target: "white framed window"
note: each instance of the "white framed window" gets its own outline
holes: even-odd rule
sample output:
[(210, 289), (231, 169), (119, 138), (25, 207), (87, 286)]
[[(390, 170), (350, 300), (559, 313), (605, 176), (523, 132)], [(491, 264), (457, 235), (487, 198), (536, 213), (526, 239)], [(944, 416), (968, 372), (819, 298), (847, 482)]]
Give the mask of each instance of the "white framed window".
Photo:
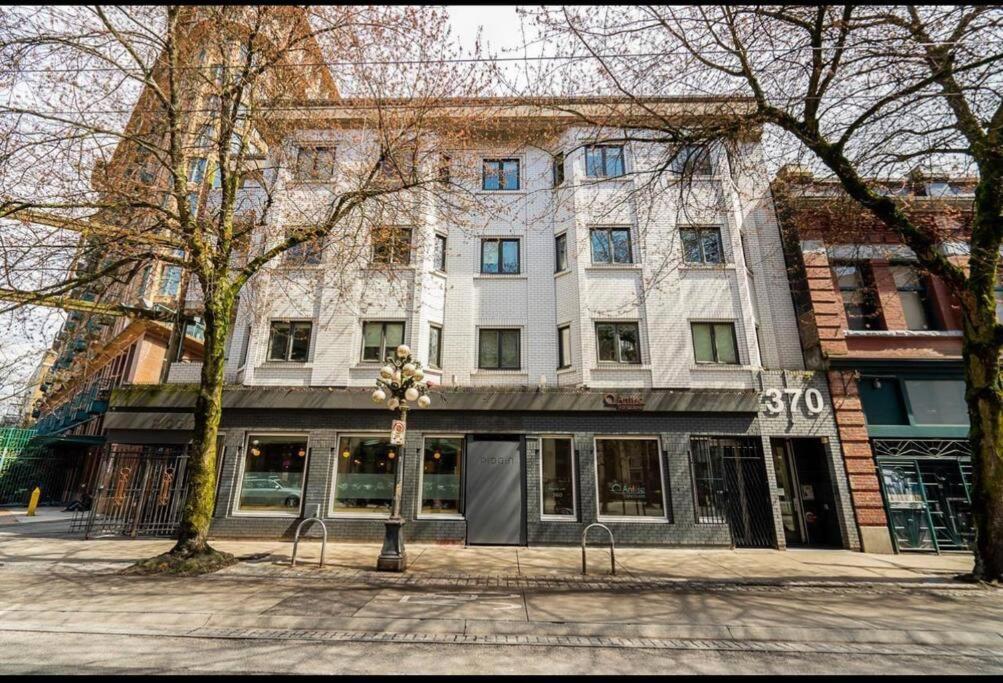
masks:
[(418, 489), (421, 493), (417, 517), (438, 518), (462, 518), (464, 514), (463, 473), (465, 450), (465, 437), (461, 435), (446, 435), (426, 434), (423, 438), (421, 467), (420, 468)]
[(331, 516), (388, 517), (392, 511), (396, 472), (400, 457), (401, 447), (391, 445), (387, 432), (361, 432), (339, 434), (338, 449), (334, 458), (330, 512)]
[(299, 181), (321, 181), (331, 179), (334, 173), (335, 151), (334, 146), (303, 146), (296, 148), (295, 179)]
[(565, 369), (571, 367), (572, 363), (571, 348), (571, 328), (569, 324), (558, 327), (558, 369)]
[(442, 343), (442, 327), (434, 324), (430, 324), (429, 352), (428, 355), (428, 368), (441, 369)]
[(305, 362), (309, 360), (310, 349), (312, 334), (312, 321), (273, 320), (270, 324), (267, 361), (272, 362)]
[(608, 520), (646, 522), (670, 522), (661, 447), (657, 436), (595, 436), (594, 443), (597, 512), (599, 521)]
[(362, 362), (383, 362), (391, 352), (404, 342), (405, 323), (401, 321), (365, 321), (363, 325), (363, 339)]
[(541, 520), (574, 521), (577, 517), (577, 485), (573, 438), (569, 436), (541, 436), (539, 440)]
[(480, 328), (478, 336), (478, 368), (490, 370), (517, 370), (521, 368), (521, 328)]
[(234, 498), (234, 515), (248, 515), (298, 517), (302, 509), (303, 485), (309, 457), (309, 437), (305, 433), (253, 432), (248, 434), (241, 454), (240, 475)]
[(521, 159), (515, 158), (506, 158), (504, 159), (483, 159), (482, 166), (482, 189), (490, 191), (509, 191), (521, 189), (520, 174)]

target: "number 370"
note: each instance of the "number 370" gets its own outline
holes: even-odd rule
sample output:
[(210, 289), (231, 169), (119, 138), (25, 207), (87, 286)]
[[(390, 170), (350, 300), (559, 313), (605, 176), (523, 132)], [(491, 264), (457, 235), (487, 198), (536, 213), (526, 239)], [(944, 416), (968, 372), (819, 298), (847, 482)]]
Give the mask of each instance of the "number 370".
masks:
[(786, 395), (792, 413), (797, 411), (803, 396), (806, 411), (811, 415), (817, 415), (822, 412), (824, 399), (819, 389), (809, 388), (805, 390), (794, 388), (781, 389), (773, 388), (763, 392), (766, 413), (779, 414), (784, 410), (784, 399)]

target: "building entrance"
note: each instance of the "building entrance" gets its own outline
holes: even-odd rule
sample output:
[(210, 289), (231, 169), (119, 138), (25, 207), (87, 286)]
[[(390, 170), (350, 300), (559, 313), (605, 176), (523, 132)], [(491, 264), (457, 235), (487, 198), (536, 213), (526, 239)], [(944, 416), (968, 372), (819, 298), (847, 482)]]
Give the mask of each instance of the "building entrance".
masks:
[(778, 485), (785, 538), (787, 546), (825, 547), (843, 547), (839, 526), (838, 508), (836, 504), (828, 460), (824, 445), (820, 439), (773, 439), (772, 444), (774, 466)]
[(518, 436), (470, 435), (468, 439), (465, 484), (467, 535), (467, 544), (522, 545), (526, 544), (524, 459), (523, 438)]

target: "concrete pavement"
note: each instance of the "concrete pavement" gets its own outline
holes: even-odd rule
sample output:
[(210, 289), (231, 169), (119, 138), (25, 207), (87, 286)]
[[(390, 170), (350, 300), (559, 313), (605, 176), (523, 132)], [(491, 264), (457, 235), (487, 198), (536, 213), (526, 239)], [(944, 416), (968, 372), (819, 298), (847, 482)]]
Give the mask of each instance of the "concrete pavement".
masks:
[[(372, 572), (379, 549), (375, 544), (329, 544), (327, 567), (318, 568), (319, 543), (303, 544), (300, 567), (290, 568), (291, 544), (277, 541), (214, 541), (215, 546), (249, 559), (215, 574), (196, 578), (122, 576), (117, 572), (131, 561), (167, 550), (170, 541), (107, 539), (94, 541), (30, 534), (21, 526), (0, 530), (0, 666), (8, 671), (58, 671), (73, 668), (74, 656), (111, 643), (129, 644), (99, 657), (84, 657), (92, 671), (240, 671), (363, 672), (483, 673), (513, 671), (560, 673), (609, 672), (664, 673), (673, 661), (680, 671), (1003, 672), (1003, 592), (950, 580), (971, 567), (969, 556), (869, 555), (839, 551), (751, 551), (623, 548), (617, 551), (617, 574), (610, 577), (608, 551), (590, 550), (590, 575), (582, 578), (578, 548), (469, 548), (428, 545), (410, 545), (411, 569), (403, 575)], [(195, 652), (218, 654), (219, 659), (197, 662), (171, 660), (166, 653), (184, 650), (186, 641)], [(28, 652), (29, 643), (52, 643), (52, 657), (41, 668)], [(533, 665), (513, 668), (520, 657), (534, 657)]]

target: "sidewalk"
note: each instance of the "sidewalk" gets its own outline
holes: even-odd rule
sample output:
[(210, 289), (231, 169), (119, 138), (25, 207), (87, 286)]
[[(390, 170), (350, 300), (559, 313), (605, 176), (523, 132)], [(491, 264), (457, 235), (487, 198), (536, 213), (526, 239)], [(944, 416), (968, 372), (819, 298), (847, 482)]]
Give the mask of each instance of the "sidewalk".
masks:
[[(973, 560), (969, 554), (928, 555), (924, 554), (877, 555), (838, 550), (758, 550), (629, 548), (615, 550), (617, 580), (655, 580), (737, 582), (814, 582), (954, 584), (953, 577), (971, 570)], [(409, 568), (404, 576), (577, 579), (581, 577), (581, 550), (577, 547), (463, 547), (451, 545), (408, 544)], [(167, 540), (96, 539), (87, 541), (77, 538), (15, 533), (7, 526), (0, 535), (0, 561), (8, 568), (54, 566), (107, 571), (167, 551), (173, 543)], [(325, 568), (318, 568), (320, 542), (301, 542), (297, 569), (289, 566), (293, 544), (282, 541), (239, 541), (219, 539), (213, 541), (214, 547), (251, 560), (222, 571), (227, 574), (374, 572), (379, 544), (328, 543)], [(610, 576), (609, 549), (594, 546), (588, 550), (589, 577)]]

